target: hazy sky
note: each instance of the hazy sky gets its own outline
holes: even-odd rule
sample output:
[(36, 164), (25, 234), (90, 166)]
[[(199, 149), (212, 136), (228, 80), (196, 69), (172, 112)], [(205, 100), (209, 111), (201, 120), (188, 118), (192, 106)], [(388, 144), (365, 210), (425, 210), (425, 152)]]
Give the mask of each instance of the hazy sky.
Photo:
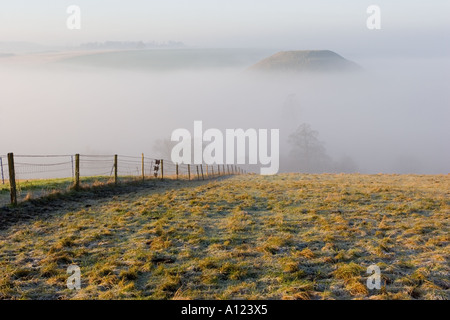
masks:
[[(74, 45), (83, 42), (112, 40), (181, 41), (190, 46), (211, 47), (263, 47), (283, 49), (332, 49), (351, 58), (366, 56), (408, 56), (433, 57), (449, 55), (450, 41), (450, 0), (425, 1), (421, 0), (374, 1), (354, 0), (319, 0), (309, 1), (287, 0), (167, 0), (163, 1), (135, 0), (122, 1), (116, 0), (101, 1), (97, 0), (42, 0), (38, 1), (20, 0), (8, 1), (2, 0), (0, 14), (0, 41), (27, 41), (47, 44)], [(82, 9), (82, 30), (70, 30), (66, 29), (67, 9), (68, 5), (78, 5)], [(366, 26), (367, 7), (373, 3), (381, 7), (381, 30), (368, 30)]]
[[(0, 58), (0, 82), (2, 89), (1, 117), (18, 120), (0, 125), (0, 153), (13, 152), (21, 154), (86, 153), (138, 155), (142, 152), (155, 156), (154, 141), (170, 137), (172, 130), (179, 128), (191, 128), (194, 120), (203, 120), (208, 128), (280, 128), (282, 143), (286, 143), (288, 135), (301, 123), (308, 123), (319, 132), (332, 159), (351, 156), (363, 172), (391, 172), (448, 173), (450, 160), (448, 120), (449, 116), (450, 35), (450, 0), (402, 0), (390, 1), (340, 0), (288, 1), (262, 0), (127, 0), (39, 0), (0, 0), (0, 42), (23, 41), (41, 44), (63, 46), (95, 41), (181, 41), (190, 47), (211, 48), (264, 48), (260, 57), (241, 65), (229, 68), (191, 69), (157, 73), (146, 67), (156, 51), (121, 52), (80, 57), (81, 64), (66, 62), (46, 63), (45, 54)], [(329, 49), (363, 66), (368, 72), (360, 77), (288, 78), (282, 79), (247, 76), (242, 70), (263, 58), (282, 50), (296, 50)], [(293, 94), (299, 99), (298, 118), (286, 117), (293, 125), (289, 128), (282, 118), (277, 120), (286, 98)], [(366, 25), (368, 6), (376, 4), (381, 7), (381, 30), (369, 30)], [(76, 4), (81, 8), (81, 30), (67, 30), (67, 7)], [(180, 56), (171, 60), (169, 54), (159, 51), (162, 66), (168, 61), (183, 62), (185, 58)], [(245, 50), (222, 50), (234, 55), (245, 58)], [(190, 50), (213, 56), (217, 50)], [(116, 68), (114, 61), (121, 61), (130, 68)], [(15, 131), (14, 139), (1, 139), (9, 136)], [(97, 61), (104, 58), (107, 67)], [(27, 129), (17, 131), (17, 125)]]

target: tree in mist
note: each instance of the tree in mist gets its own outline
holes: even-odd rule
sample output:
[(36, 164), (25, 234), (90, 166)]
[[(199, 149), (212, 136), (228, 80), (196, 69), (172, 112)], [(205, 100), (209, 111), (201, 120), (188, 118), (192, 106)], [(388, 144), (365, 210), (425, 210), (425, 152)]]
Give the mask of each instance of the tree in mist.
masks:
[(330, 170), (332, 161), (326, 153), (326, 150), (323, 143), (318, 138), (319, 134), (318, 131), (313, 130), (309, 124), (303, 123), (298, 127), (296, 131), (289, 136), (288, 141), (292, 147), (290, 154), (291, 159), (295, 164), (295, 169), (305, 173), (321, 172)]
[(352, 158), (348, 156), (345, 156), (336, 161), (334, 165), (335, 169), (334, 171), (338, 173), (353, 173), (358, 171), (359, 169), (358, 165), (356, 163)]
[(153, 149), (154, 155), (155, 157), (164, 159), (169, 160), (171, 159), (171, 155), (172, 149), (176, 142), (172, 142), (170, 139), (159, 139), (154, 142)]

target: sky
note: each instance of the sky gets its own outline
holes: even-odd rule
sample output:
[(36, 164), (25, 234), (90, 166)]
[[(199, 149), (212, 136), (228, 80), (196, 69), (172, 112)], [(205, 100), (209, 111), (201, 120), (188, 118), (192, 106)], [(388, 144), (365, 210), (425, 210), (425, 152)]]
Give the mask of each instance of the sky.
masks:
[[(0, 41), (27, 41), (50, 45), (76, 45), (84, 42), (114, 40), (142, 41), (180, 41), (189, 46), (199, 47), (232, 48), (254, 47), (286, 49), (329, 49), (337, 51), (350, 58), (406, 56), (415, 57), (437, 57), (448, 56), (450, 52), (450, 20), (448, 16), (450, 9), (450, 0), (423, 1), (419, 0), (376, 1), (352, 0), (321, 0), (309, 1), (287, 0), (171, 0), (159, 1), (137, 0), (120, 1), (116, 0), (70, 0), (10, 1), (2, 0), (0, 7)], [(370, 30), (366, 28), (367, 7), (374, 4), (381, 8), (381, 30)], [(70, 30), (66, 29), (67, 9), (71, 5), (78, 5), (81, 9), (81, 30)]]
[[(45, 54), (9, 56), (0, 50), (0, 83), (2, 90), (1, 118), (18, 120), (0, 124), (0, 154), (12, 151), (25, 154), (82, 153), (155, 155), (154, 142), (158, 139), (167, 139), (175, 128), (191, 128), (194, 120), (203, 120), (208, 128), (280, 128), (285, 155), (288, 151), (287, 138), (299, 123), (307, 123), (317, 130), (331, 157), (336, 160), (349, 156), (357, 163), (362, 172), (371, 173), (385, 172), (450, 173), (449, 127), (450, 27), (450, 0), (416, 1), (317, 0), (313, 1), (274, 0), (171, 0), (159, 1), (137, 0), (120, 1), (68, 0), (12, 1), (0, 0), (0, 43), (22, 41), (63, 48), (89, 42), (116, 41), (180, 41), (193, 48), (261, 48), (265, 54), (244, 66), (240, 65), (227, 69), (211, 67), (199, 70), (189, 69), (158, 73), (144, 67), (156, 51), (120, 52), (121, 60), (107, 59), (118, 55), (114, 52), (96, 56), (106, 61), (106, 65), (88, 54), (76, 63), (72, 61), (49, 63)], [(248, 76), (243, 69), (280, 50), (309, 50), (313, 49), (331, 50), (362, 66), (367, 72), (360, 76), (290, 78), (283, 79)], [(287, 97), (293, 94), (298, 98), (298, 118), (292, 119), (292, 127), (288, 127), (281, 111)], [(67, 30), (67, 7), (77, 4), (81, 10), (81, 30)], [(378, 5), (381, 10), (381, 30), (369, 30), (366, 25), (369, 5)], [(200, 51), (209, 55), (219, 50), (180, 50), (173, 53)], [(114, 61), (124, 61), (135, 68), (118, 67)], [(221, 50), (236, 55), (244, 55), (246, 50)], [(14, 133), (14, 139), (1, 139)], [(17, 130), (17, 123), (27, 130)]]

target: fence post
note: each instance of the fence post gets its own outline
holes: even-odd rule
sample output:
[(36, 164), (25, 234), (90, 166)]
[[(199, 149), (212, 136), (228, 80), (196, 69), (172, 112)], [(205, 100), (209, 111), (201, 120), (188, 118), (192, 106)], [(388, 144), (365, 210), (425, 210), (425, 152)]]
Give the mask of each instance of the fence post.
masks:
[(4, 180), (4, 176), (3, 167), (2, 157), (0, 157), (0, 164), (1, 172), (2, 180), (2, 184), (5, 184)]
[(118, 180), (118, 155), (114, 155), (114, 182), (117, 186)]
[(144, 182), (145, 178), (145, 172), (144, 157), (144, 153), (142, 153), (142, 179)]
[(206, 176), (209, 177), (209, 169), (207, 163), (206, 166)]
[(188, 164), (188, 178), (190, 181), (190, 164)]
[(223, 175), (226, 175), (225, 164), (223, 164)]
[(17, 205), (17, 195), (16, 184), (15, 175), (14, 158), (13, 153), (8, 153), (8, 160), (9, 172), (10, 188), (11, 204), (13, 205)]
[(199, 173), (199, 169), (197, 164), (196, 166), (197, 176), (197, 180), (200, 180)]
[(218, 176), (220, 176), (221, 172), (220, 174), (220, 167), (221, 166), (217, 165), (218, 172)]
[(212, 172), (212, 176), (214, 179), (214, 166), (213, 165), (211, 166)]
[(178, 181), (179, 171), (179, 166), (177, 162), (176, 167), (176, 178)]
[(164, 178), (164, 170), (163, 159), (161, 159), (161, 180), (165, 179)]
[(74, 179), (75, 178), (74, 169), (74, 162), (73, 155), (69, 156), (71, 157), (72, 174), (72, 178)]
[(75, 156), (75, 179), (74, 186), (75, 190), (78, 190), (80, 185), (80, 156), (81, 155), (77, 154)]
[(201, 164), (200, 166), (201, 170), (202, 180), (204, 180), (203, 166)]

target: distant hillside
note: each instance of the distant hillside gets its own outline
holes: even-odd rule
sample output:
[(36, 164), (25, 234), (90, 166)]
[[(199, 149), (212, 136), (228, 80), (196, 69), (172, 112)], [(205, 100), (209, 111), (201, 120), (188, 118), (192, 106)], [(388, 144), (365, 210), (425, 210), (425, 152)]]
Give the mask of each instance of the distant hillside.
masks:
[(344, 58), (333, 51), (325, 50), (302, 50), (300, 51), (285, 51), (279, 52), (257, 63), (249, 68), (248, 71), (273, 72), (285, 73), (288, 72), (294, 73), (309, 72), (340, 72), (357, 71), (361, 70), (361, 67), (355, 63)]
[(60, 61), (66, 65), (98, 67), (120, 69), (133, 69), (143, 71), (152, 71), (197, 70), (203, 69), (204, 70), (216, 68), (238, 68), (242, 70), (271, 53), (273, 52), (266, 49), (200, 49), (193, 48), (171, 49), (161, 49), (135, 50), (126, 50), (106, 52), (102, 52), (71, 57)]
[(54, 46), (47, 46), (29, 42), (8, 42), (0, 41), (0, 53), (3, 54), (16, 54), (33, 53), (51, 51), (56, 49), (58, 47)]
[(84, 50), (135, 50), (133, 49), (139, 50), (161, 48), (182, 48), (186, 46), (181, 42), (172, 41), (164, 42), (158, 42), (152, 41), (148, 42), (138, 41), (107, 41), (105, 42), (96, 42), (84, 43), (80, 45), (80, 48)]

